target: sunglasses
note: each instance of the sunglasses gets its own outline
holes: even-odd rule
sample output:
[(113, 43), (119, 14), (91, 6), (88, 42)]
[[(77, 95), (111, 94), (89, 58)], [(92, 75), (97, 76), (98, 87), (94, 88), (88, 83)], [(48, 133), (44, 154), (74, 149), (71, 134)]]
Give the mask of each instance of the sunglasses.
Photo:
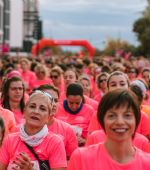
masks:
[(108, 80), (106, 79), (102, 79), (98, 81), (100, 82), (98, 83), (106, 82)]
[(53, 79), (53, 78), (56, 79), (59, 77), (55, 75), (53, 77), (51, 74), (50, 78)]
[(133, 70), (129, 70), (129, 73), (137, 73)]

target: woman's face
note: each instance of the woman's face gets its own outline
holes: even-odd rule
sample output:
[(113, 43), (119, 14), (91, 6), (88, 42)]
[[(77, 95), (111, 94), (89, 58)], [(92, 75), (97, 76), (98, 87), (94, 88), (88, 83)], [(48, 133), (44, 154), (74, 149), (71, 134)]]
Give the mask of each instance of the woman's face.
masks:
[(136, 70), (134, 69), (130, 69), (128, 72), (128, 76), (130, 80), (134, 80), (137, 76)]
[(31, 98), (29, 98), (29, 101), (26, 106), (24, 111), (24, 115), (26, 122), (26, 127), (30, 127), (40, 129), (38, 130), (42, 129), (43, 126), (48, 123), (48, 121), (50, 114), (50, 108), (47, 97), (45, 96), (43, 96), (39, 94), (36, 95)]
[(104, 75), (100, 77), (98, 81), (98, 82), (100, 89), (104, 90), (103, 89), (105, 90), (107, 87), (107, 77)]
[(54, 85), (56, 86), (60, 85), (61, 81), (61, 77), (58, 73), (53, 71), (52, 73), (51, 71), (50, 77), (52, 80)]
[(23, 96), (23, 85), (22, 81), (14, 81), (12, 82), (11, 82), (8, 92), (9, 100), (13, 102), (20, 102)]
[(52, 112), (53, 114), (57, 113), (59, 101), (59, 98), (57, 92), (52, 89), (46, 89), (48, 90), (43, 90), (46, 92), (50, 94), (53, 98)]
[(80, 82), (83, 88), (83, 91), (84, 95), (90, 96), (91, 89), (90, 82), (87, 80), (84, 79), (80, 80)]
[(75, 72), (74, 72), (70, 70), (66, 71), (64, 74), (64, 78), (65, 86), (68, 87), (68, 85), (75, 82), (76, 80), (76, 76)]
[(127, 105), (123, 105), (118, 108), (114, 107), (114, 108), (108, 110), (105, 115), (104, 118), (104, 122), (105, 132), (108, 138), (114, 141), (123, 141), (129, 139), (131, 139), (134, 133), (135, 133), (136, 121), (134, 113), (132, 109), (127, 107)]
[(77, 111), (77, 110), (80, 106), (82, 102), (82, 97), (79, 95), (69, 95), (68, 97), (67, 95), (67, 99), (68, 107), (73, 111)]
[(150, 77), (150, 71), (144, 71), (142, 75), (142, 77), (149, 85)]
[(127, 78), (123, 75), (113, 75), (109, 80), (108, 85), (108, 89), (109, 91), (114, 90), (118, 88), (121, 88), (128, 89), (129, 85), (128, 84)]
[(35, 72), (37, 77), (37, 78), (41, 80), (44, 79), (45, 79), (46, 75), (46, 71), (42, 68), (38, 68), (38, 70), (37, 68)]
[(20, 65), (23, 71), (24, 70), (25, 71), (29, 69), (29, 64), (24, 61), (23, 60), (20, 64)]

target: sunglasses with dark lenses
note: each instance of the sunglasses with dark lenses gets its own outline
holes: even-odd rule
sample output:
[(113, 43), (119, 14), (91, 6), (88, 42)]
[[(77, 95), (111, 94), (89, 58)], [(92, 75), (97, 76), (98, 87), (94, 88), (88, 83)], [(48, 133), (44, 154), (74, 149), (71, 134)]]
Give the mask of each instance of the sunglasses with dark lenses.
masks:
[(55, 75), (53, 77), (51, 74), (50, 78), (53, 79), (53, 78), (56, 79), (59, 77)]
[(133, 70), (129, 70), (129, 73), (135, 73), (137, 72)]
[(106, 82), (108, 80), (106, 79), (102, 79), (98, 81), (99, 83)]

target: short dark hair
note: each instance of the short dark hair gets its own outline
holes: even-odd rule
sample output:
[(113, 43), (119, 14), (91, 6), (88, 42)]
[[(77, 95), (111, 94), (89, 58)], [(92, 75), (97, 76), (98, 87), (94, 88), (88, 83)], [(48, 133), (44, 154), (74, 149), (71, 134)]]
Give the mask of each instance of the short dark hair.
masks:
[(104, 118), (106, 114), (106, 113), (109, 109), (114, 108), (112, 107), (119, 108), (121, 106), (127, 105), (129, 109), (131, 107), (133, 110), (136, 121), (136, 129), (140, 121), (141, 116), (140, 111), (140, 109), (136, 100), (135, 99), (135, 95), (132, 91), (123, 89), (115, 89), (117, 90), (113, 90), (105, 94), (102, 98), (100, 103), (99, 103), (97, 115), (98, 120), (104, 130), (105, 130), (104, 122)]
[(69, 95), (81, 95), (79, 96), (83, 97), (83, 89), (81, 85), (77, 83), (73, 83), (69, 84), (67, 88), (66, 94), (67, 98)]

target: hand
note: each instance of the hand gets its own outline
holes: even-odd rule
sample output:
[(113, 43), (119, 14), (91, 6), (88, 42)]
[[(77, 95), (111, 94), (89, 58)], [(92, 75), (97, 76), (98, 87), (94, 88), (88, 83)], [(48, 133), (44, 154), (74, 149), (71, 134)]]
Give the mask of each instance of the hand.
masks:
[(80, 146), (84, 146), (84, 145), (86, 141), (86, 139), (82, 137), (77, 134), (78, 145)]
[(33, 170), (33, 165), (29, 157), (26, 153), (22, 152), (16, 157), (16, 158), (13, 162), (13, 168), (11, 169), (16, 170)]

